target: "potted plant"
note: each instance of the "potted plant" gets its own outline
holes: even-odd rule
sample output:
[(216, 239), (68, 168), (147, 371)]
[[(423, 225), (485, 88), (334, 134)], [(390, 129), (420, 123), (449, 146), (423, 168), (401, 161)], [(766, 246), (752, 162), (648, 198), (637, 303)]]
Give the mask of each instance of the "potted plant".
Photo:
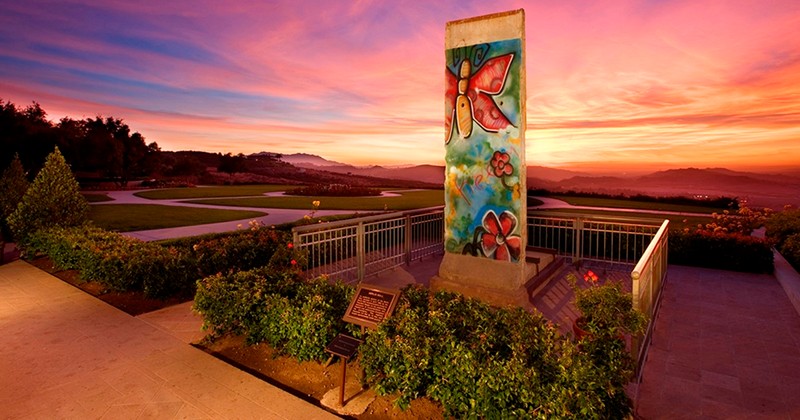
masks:
[(606, 282), (601, 285), (597, 275), (590, 270), (583, 277), (584, 285), (578, 285), (578, 277), (571, 273), (567, 278), (574, 292), (575, 305), (582, 315), (574, 323), (573, 330), (578, 340), (587, 336), (596, 337), (622, 337), (627, 334), (637, 334), (643, 332), (646, 326), (646, 316), (633, 307), (632, 295), (624, 290), (620, 282)]

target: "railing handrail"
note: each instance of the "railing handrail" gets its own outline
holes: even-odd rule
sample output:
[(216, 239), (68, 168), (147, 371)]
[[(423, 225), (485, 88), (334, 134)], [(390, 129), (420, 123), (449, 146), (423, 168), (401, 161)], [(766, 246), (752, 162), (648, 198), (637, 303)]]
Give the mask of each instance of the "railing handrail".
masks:
[(589, 214), (577, 212), (578, 213), (555, 211), (529, 209), (528, 216), (534, 216), (553, 217), (569, 219), (581, 219), (585, 221), (622, 222), (639, 223), (653, 225), (659, 224), (665, 219), (656, 217), (629, 216), (603, 215)]
[(654, 237), (653, 237), (631, 273), (632, 279), (639, 279), (646, 265), (649, 264), (655, 250), (662, 237), (664, 237), (668, 229), (669, 219), (665, 219)]
[(292, 228), (292, 233), (305, 233), (354, 225), (361, 223), (366, 223), (391, 219), (422, 214), (432, 213), (435, 211), (443, 210), (445, 206), (434, 206), (425, 208), (386, 213), (368, 216), (358, 217), (342, 220), (318, 224), (314, 224), (298, 226)]

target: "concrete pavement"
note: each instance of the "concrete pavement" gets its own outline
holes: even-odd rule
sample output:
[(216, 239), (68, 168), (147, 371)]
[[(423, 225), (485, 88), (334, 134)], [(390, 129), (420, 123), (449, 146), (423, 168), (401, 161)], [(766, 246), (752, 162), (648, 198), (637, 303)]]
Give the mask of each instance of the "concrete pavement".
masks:
[(645, 419), (800, 419), (800, 317), (774, 275), (742, 273), (671, 265), (653, 335), (638, 394), (637, 414)]
[[(180, 314), (177, 325), (156, 312), (143, 319), (130, 316), (38, 269), (22, 260), (0, 266), (0, 399), (0, 419), (47, 419), (58, 418), (81, 419), (165, 418), (176, 419), (333, 419), (337, 416), (282, 391), (191, 346), (167, 330), (191, 328), (190, 314)], [(181, 327), (181, 320), (190, 322)], [(182, 310), (191, 313), (187, 305)]]

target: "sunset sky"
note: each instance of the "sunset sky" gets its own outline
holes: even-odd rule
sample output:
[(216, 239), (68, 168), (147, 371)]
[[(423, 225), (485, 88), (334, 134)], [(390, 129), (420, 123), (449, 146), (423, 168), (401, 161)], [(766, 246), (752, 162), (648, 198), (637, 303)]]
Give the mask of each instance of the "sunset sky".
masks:
[(199, 150), (248, 154), (261, 151), (314, 154), (355, 165), (444, 163), (444, 29), (447, 21), (520, 8), (526, 12), (528, 106), (527, 159), (530, 165), (609, 171), (632, 171), (693, 166), (750, 169), (800, 167), (800, 0), (711, 1), (695, 0), (553, 1), (234, 1), (0, 0), (0, 99), (23, 107), (37, 100), (52, 119), (115, 116), (166, 150)]

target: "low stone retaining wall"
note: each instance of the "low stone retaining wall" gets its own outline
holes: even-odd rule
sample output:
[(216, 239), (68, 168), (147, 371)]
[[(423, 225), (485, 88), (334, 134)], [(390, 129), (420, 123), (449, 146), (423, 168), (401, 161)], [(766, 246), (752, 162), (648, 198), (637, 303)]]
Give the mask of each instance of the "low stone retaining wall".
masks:
[(782, 286), (789, 299), (800, 316), (800, 275), (777, 250), (773, 249), (775, 266), (774, 275)]

